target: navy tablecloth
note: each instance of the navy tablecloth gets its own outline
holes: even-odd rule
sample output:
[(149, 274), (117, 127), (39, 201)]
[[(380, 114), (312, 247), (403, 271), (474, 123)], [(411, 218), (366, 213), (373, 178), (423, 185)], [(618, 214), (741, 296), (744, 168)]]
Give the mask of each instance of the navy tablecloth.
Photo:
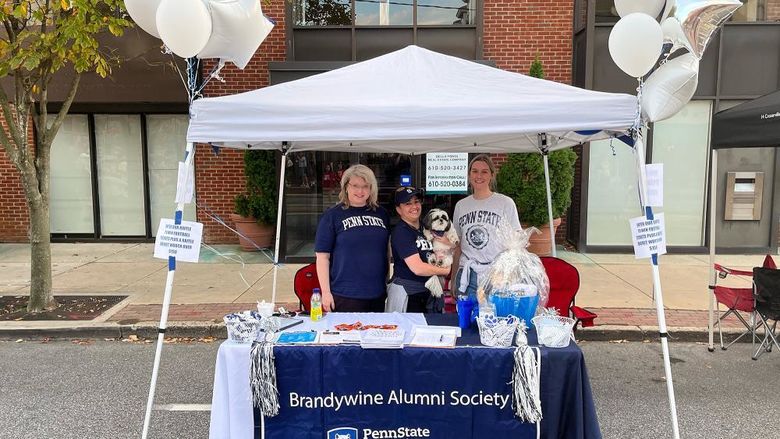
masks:
[[(481, 348), (477, 329), (464, 330), (458, 345), (474, 346), (445, 349), (407, 347), (399, 350), (365, 350), (355, 346), (277, 346), (274, 350), (281, 409), (279, 415), (265, 419), (265, 438), (310, 438), (419, 437), (442, 438), (537, 438), (537, 425), (522, 423), (512, 414), (510, 382), (513, 365), (513, 349)], [(579, 347), (572, 343), (566, 348), (541, 348), (541, 380), (540, 393), (543, 410), (541, 438), (601, 438), (600, 432), (583, 355)], [(457, 325), (456, 315), (426, 315), (431, 325)], [(259, 412), (255, 411), (256, 437), (260, 437)], [(536, 340), (533, 331), (529, 338), (533, 345)]]

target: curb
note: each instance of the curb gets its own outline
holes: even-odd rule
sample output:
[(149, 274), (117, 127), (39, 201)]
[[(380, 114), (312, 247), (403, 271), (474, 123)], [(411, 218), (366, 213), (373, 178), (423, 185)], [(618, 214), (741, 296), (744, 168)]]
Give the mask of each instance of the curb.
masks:
[[(98, 325), (74, 327), (20, 328), (0, 328), (0, 340), (14, 340), (23, 339), (27, 340), (50, 339), (77, 339), (104, 338), (123, 339), (131, 335), (136, 335), (141, 338), (157, 338), (158, 328), (156, 324), (112, 325)], [(192, 338), (213, 337), (219, 339), (227, 339), (227, 333), (224, 325), (208, 324), (202, 324), (187, 322), (168, 326), (166, 330), (166, 338)]]
[[(148, 339), (157, 338), (158, 331), (157, 322), (142, 322), (138, 324), (126, 325), (112, 324), (71, 327), (40, 327), (0, 328), (0, 340), (37, 339), (72, 339), (107, 338), (122, 339), (132, 335)], [(578, 341), (600, 341), (657, 342), (659, 338), (658, 327), (613, 325), (592, 327), (577, 330), (575, 335)], [(224, 324), (196, 322), (174, 322), (166, 329), (166, 337), (196, 338), (209, 337), (226, 340), (227, 334)], [(708, 342), (707, 328), (679, 327), (668, 329), (670, 342)], [(737, 330), (724, 330), (724, 334), (730, 338), (742, 332)]]

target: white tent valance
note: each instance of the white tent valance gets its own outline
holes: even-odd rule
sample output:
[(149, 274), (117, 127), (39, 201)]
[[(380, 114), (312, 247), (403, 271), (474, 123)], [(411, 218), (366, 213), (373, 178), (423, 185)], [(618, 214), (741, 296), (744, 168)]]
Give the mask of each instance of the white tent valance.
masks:
[(441, 152), (530, 152), (538, 149), (537, 133), (548, 134), (550, 149), (558, 149), (624, 132), (634, 124), (637, 106), (636, 96), (593, 91), (510, 72), (413, 46), (329, 72), (236, 95), (199, 99), (192, 103), (188, 142), (209, 143), (230, 147), (280, 149), (284, 141), (294, 150), (318, 150), (411, 153)]

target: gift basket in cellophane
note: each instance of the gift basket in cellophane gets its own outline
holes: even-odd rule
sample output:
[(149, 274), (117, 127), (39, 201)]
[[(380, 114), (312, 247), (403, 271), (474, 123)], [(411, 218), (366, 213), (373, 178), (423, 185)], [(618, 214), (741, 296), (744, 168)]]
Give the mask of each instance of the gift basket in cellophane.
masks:
[(484, 276), (481, 275), (477, 295), (480, 309), (494, 309), (495, 315), (499, 318), (503, 317), (514, 316), (524, 321), (526, 326), (530, 326), (537, 309), (542, 309), (546, 305), (549, 292), (549, 281), (540, 258), (527, 250), (528, 241), (532, 233), (539, 233), (534, 227), (524, 230), (513, 230), (507, 225), (501, 225), (498, 230), (500, 240), (506, 244), (506, 249), (500, 253)]

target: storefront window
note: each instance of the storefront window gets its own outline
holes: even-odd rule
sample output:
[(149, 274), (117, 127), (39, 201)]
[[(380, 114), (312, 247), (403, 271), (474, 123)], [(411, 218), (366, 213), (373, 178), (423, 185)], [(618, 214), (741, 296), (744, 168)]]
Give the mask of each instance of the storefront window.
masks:
[(67, 115), (52, 144), (51, 153), (51, 179), (50, 220), (52, 233), (94, 233), (90, 151), (90, 141), (87, 115)]
[(587, 245), (632, 245), (628, 219), (641, 216), (637, 186), (636, 158), (632, 148), (619, 140), (603, 140), (590, 143), (588, 196)]
[(476, 8), (475, 4), (475, 0), (417, 0), (417, 15), (418, 25), (471, 25), (475, 23)]
[[(187, 115), (149, 115), (146, 119), (147, 142), (150, 195), (151, 232), (154, 237), (161, 218), (173, 218), (175, 207), (175, 202), (179, 161), (183, 160), (188, 120)], [(185, 205), (183, 215), (184, 220), (195, 221), (195, 205), (191, 203)]]
[(352, 6), (350, 0), (297, 0), (293, 9), (295, 24), (299, 26), (349, 26), (352, 22)]
[(669, 119), (656, 123), (653, 132), (653, 148), (652, 153), (653, 163), (664, 163), (664, 207), (657, 210), (665, 213), (667, 245), (684, 246), (703, 246), (704, 214), (707, 177), (711, 105), (711, 101), (692, 101), (678, 113)]
[(100, 201), (101, 234), (105, 236), (146, 236), (144, 205), (144, 193), (140, 117), (136, 115), (95, 115), (95, 137), (97, 149), (98, 171), (98, 189)]
[(413, 23), (413, 0), (355, 0), (355, 15), (356, 25), (404, 25), (411, 26)]
[[(285, 187), (285, 201), (284, 234), (286, 243), (284, 256), (288, 258), (314, 258), (314, 241), (318, 222), (323, 212), (339, 202), (340, 180), (344, 171), (353, 164), (363, 164), (373, 170), (378, 182), (378, 200), (380, 205), (388, 210), (391, 219), (390, 226), (394, 226), (398, 221), (393, 202), (395, 189), (401, 184), (402, 176), (410, 176), (412, 186), (424, 187), (424, 172), (421, 160), (423, 156), (411, 156), (403, 154), (355, 153), (327, 152), (290, 153), (286, 170)], [(451, 214), (455, 203), (466, 195), (430, 195), (425, 197), (424, 210), (434, 207), (443, 208)]]

